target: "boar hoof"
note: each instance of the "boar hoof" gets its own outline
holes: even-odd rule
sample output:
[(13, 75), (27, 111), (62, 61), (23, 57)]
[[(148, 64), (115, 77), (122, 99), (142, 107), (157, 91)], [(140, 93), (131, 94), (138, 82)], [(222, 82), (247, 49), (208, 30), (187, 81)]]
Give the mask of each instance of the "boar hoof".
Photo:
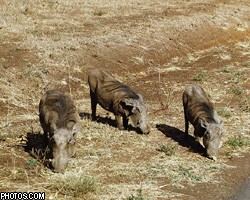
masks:
[(118, 126), (118, 129), (120, 130), (124, 130), (126, 129), (122, 126)]
[(207, 157), (213, 160), (213, 161), (217, 161), (217, 157), (215, 156), (209, 156)]

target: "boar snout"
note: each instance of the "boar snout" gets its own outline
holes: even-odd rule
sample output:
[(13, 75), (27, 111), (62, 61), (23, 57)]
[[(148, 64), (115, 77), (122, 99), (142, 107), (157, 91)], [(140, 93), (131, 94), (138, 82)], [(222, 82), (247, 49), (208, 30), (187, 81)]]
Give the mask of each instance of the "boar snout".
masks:
[(141, 118), (139, 122), (139, 127), (143, 134), (149, 134), (150, 132), (150, 126), (148, 125), (147, 114), (147, 110), (146, 106), (143, 106), (143, 108), (141, 112)]
[(222, 144), (221, 138), (222, 132), (221, 134), (222, 122), (216, 123), (208, 123), (205, 121), (206, 122), (202, 122), (201, 125), (206, 130), (203, 137), (203, 143), (205, 147), (207, 152), (207, 156), (212, 159), (215, 160), (217, 159), (219, 148), (220, 148)]
[(140, 127), (140, 131), (144, 134), (149, 134), (150, 132), (150, 126), (148, 125), (145, 126), (147, 127)]
[(52, 163), (53, 171), (56, 172), (63, 173), (67, 167), (68, 163), (69, 156), (72, 156), (68, 154), (73, 154), (73, 149), (75, 140), (74, 139), (72, 132), (69, 131), (64, 129), (58, 129), (60, 130), (56, 130), (54, 135), (53, 138), (54, 142), (53, 151), (53, 156)]
[(142, 111), (136, 115), (135, 113), (135, 116), (137, 117), (131, 117), (132, 119), (133, 124), (135, 124), (134, 120), (135, 121), (136, 121), (135, 118), (139, 121), (138, 122), (136, 125), (137, 128), (139, 128), (140, 132), (144, 134), (149, 134), (150, 132), (150, 126), (148, 125), (147, 118), (146, 109)]
[(216, 161), (217, 160), (218, 152), (220, 147), (221, 141), (220, 143), (220, 138), (216, 137), (217, 138), (212, 138), (212, 141), (211, 139), (211, 135), (208, 133), (206, 133), (203, 138), (203, 143), (206, 149), (206, 151), (207, 157)]
[(53, 171), (57, 173), (64, 173), (65, 169), (67, 168), (68, 162), (68, 158), (66, 156), (60, 155), (58, 156), (57, 156), (53, 159), (52, 160), (52, 164), (51, 162), (53, 169)]
[(213, 149), (209, 148), (211, 149), (207, 149), (207, 157), (215, 161), (217, 160), (218, 152), (218, 150)]

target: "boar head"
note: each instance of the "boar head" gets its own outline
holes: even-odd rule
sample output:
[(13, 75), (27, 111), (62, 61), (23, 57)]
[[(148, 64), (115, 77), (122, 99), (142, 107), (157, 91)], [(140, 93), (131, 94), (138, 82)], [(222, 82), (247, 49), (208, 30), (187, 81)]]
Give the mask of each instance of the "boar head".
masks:
[(72, 131), (70, 131), (66, 129), (58, 129), (54, 131), (54, 135), (52, 139), (53, 141), (52, 149), (53, 153), (52, 165), (53, 169), (54, 172), (58, 172), (63, 173), (67, 167), (68, 163), (68, 160), (74, 153), (75, 137), (74, 139), (75, 132), (76, 134), (74, 127)]
[(219, 148), (220, 148), (222, 143), (221, 139), (222, 133), (222, 122), (216, 123), (209, 123), (205, 121), (204, 120), (201, 124), (201, 128), (202, 126), (205, 130), (205, 132), (203, 138), (203, 143), (206, 149), (208, 157), (214, 160), (217, 160), (218, 152)]
[(150, 132), (150, 128), (147, 121), (147, 108), (143, 102), (142, 96), (141, 95), (137, 95), (140, 97), (138, 99), (130, 98), (126, 98), (121, 101), (121, 104), (125, 112), (126, 116), (130, 118), (131, 121), (134, 126), (139, 128), (141, 132), (147, 134)]

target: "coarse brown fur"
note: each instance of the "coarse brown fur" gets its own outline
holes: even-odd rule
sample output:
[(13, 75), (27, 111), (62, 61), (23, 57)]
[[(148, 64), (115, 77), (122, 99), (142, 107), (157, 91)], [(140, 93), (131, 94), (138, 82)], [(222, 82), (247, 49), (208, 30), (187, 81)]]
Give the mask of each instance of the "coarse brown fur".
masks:
[(39, 112), (40, 122), (42, 127), (44, 131), (45, 139), (49, 144), (53, 153), (53, 157), (52, 164), (54, 171), (59, 172), (63, 172), (67, 166), (68, 160), (74, 153), (75, 134), (78, 130), (79, 122), (79, 116), (76, 108), (73, 102), (69, 96), (65, 95), (62, 91), (58, 90), (48, 90), (40, 100), (39, 108)]
[(89, 72), (88, 82), (90, 89), (91, 104), (92, 114), (92, 119), (95, 120), (96, 118), (96, 107), (98, 103), (101, 107), (115, 114), (118, 128), (122, 130), (127, 128), (128, 124), (128, 119), (130, 118), (135, 126), (138, 126), (143, 133), (149, 133), (150, 129), (147, 123), (147, 112), (146, 114), (147, 109), (143, 102), (142, 96), (136, 93), (128, 86), (115, 79), (112, 75), (105, 71), (100, 69), (95, 69)]
[(203, 143), (207, 150), (207, 155), (215, 159), (216, 159), (217, 153), (221, 140), (221, 132), (222, 124), (218, 117), (217, 113), (214, 108), (214, 107), (207, 96), (205, 92), (201, 87), (194, 85), (189, 85), (185, 90), (183, 94), (183, 105), (184, 109), (185, 127), (185, 133), (188, 134), (189, 122), (194, 126), (194, 133), (195, 137), (203, 137)]

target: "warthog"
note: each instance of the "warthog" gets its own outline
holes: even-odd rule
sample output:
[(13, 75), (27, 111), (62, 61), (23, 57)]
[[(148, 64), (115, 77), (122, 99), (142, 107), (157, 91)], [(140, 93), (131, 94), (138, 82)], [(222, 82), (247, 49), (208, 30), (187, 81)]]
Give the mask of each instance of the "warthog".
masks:
[(218, 151), (222, 144), (221, 142), (222, 130), (222, 122), (219, 120), (218, 115), (203, 89), (195, 85), (187, 86), (183, 94), (184, 118), (185, 116), (185, 133), (188, 134), (189, 122), (194, 126), (194, 134), (197, 139), (203, 137), (203, 144), (205, 147), (207, 152), (207, 156), (215, 160), (217, 159)]
[(45, 138), (49, 143), (50, 151), (52, 151), (53, 157), (52, 162), (51, 162), (54, 172), (64, 172), (68, 164), (68, 160), (74, 153), (75, 139), (75, 135), (78, 130), (79, 126), (79, 116), (77, 112), (76, 108), (72, 100), (60, 90), (48, 90), (40, 100), (39, 108), (39, 112), (40, 122), (42, 127), (44, 131)]
[(150, 132), (150, 128), (147, 122), (147, 109), (144, 103), (143, 104), (143, 99), (141, 95), (134, 92), (129, 86), (122, 83), (115, 79), (112, 75), (107, 72), (103, 70), (95, 69), (89, 72), (88, 81), (90, 89), (91, 104), (92, 114), (92, 119), (95, 120), (96, 118), (96, 109), (97, 103), (104, 109), (114, 113), (116, 119), (117, 125), (120, 130), (127, 129), (129, 119), (131, 120), (133, 125), (139, 128), (141, 132), (147, 134)]

